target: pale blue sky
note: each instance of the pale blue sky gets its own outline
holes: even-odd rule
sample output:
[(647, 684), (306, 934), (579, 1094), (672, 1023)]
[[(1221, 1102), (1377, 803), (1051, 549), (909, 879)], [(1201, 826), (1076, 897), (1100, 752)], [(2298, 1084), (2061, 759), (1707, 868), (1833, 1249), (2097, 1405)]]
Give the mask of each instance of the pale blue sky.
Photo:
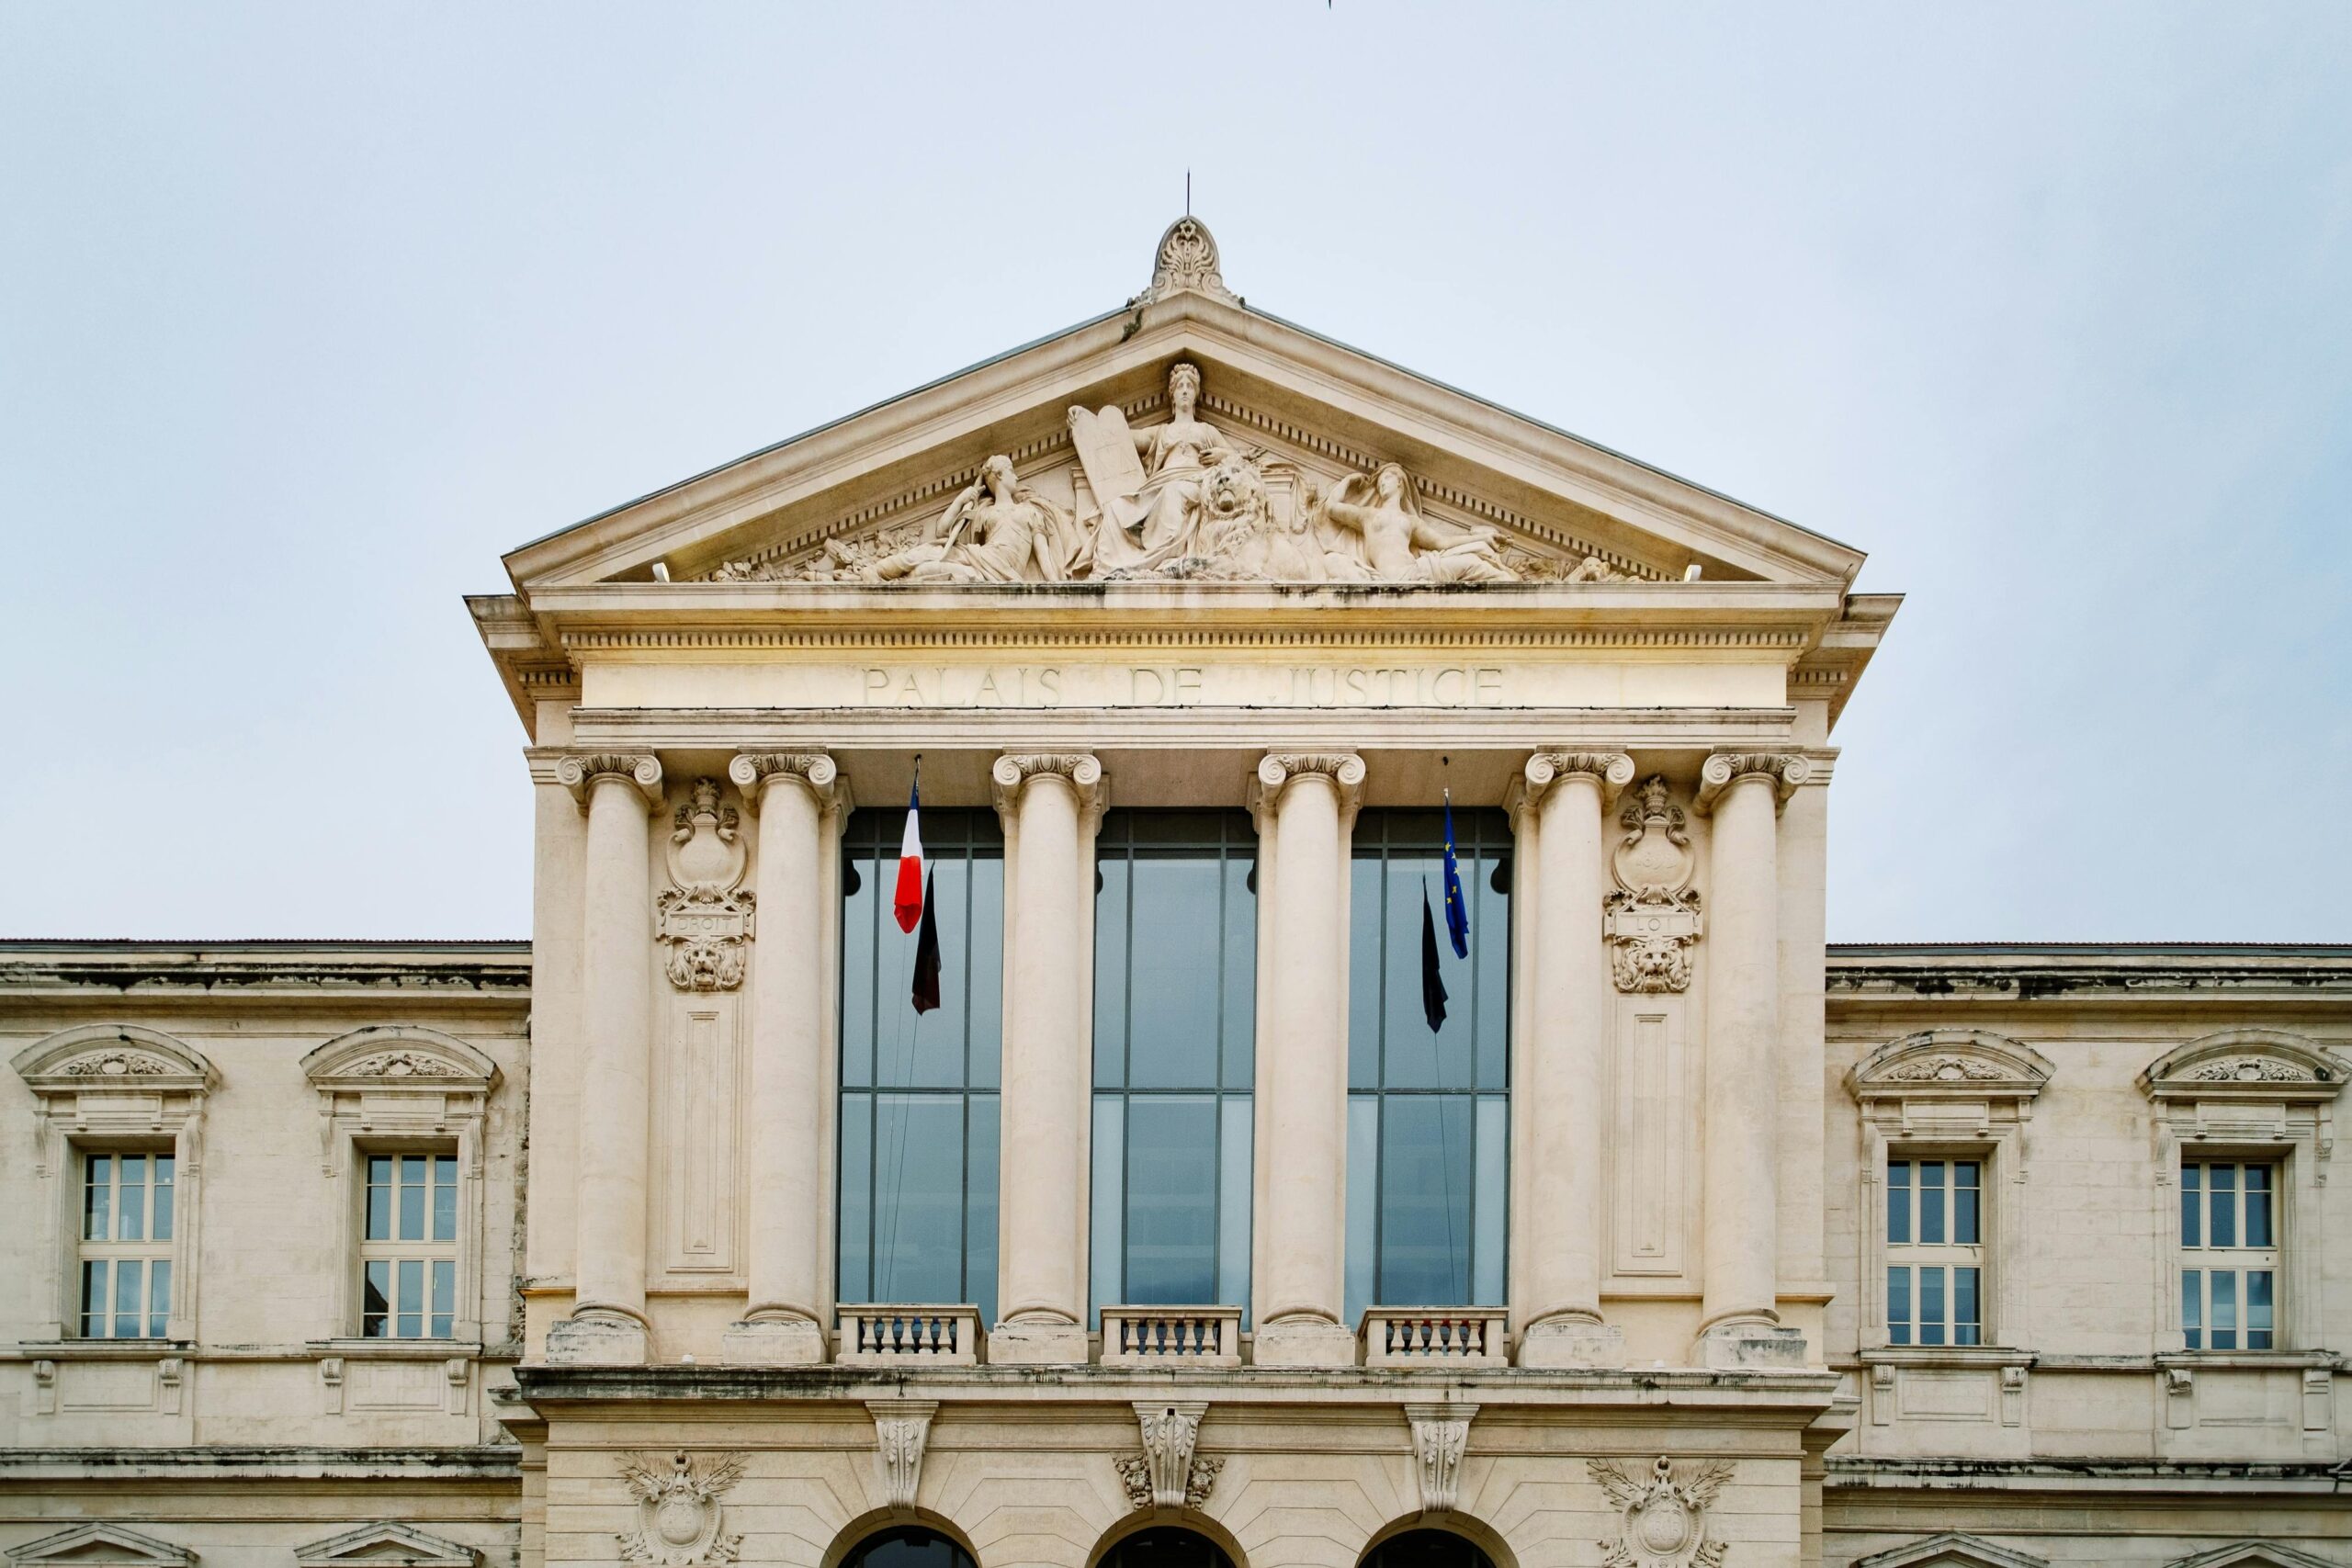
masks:
[(458, 598), (504, 587), (500, 552), (574, 519), (1115, 305), (1139, 286), (1188, 169), (1236, 289), (1276, 313), (1668, 468), (1870, 551), (1860, 586), (1911, 597), (1838, 732), (1829, 930), (1838, 940), (2352, 940), (2352, 5), (1408, 6), (1348, 1), (1149, 6), (7, 5), (0, 22), (0, 935), (199, 937), (527, 935), (530, 812), (516, 726)]

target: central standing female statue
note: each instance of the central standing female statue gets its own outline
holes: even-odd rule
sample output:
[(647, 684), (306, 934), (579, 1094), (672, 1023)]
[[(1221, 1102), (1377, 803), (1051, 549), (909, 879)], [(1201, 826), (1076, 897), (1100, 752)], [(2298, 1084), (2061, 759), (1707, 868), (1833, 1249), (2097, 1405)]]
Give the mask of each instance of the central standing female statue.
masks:
[(1115, 404), (1093, 412), (1077, 406), (1069, 411), (1069, 428), (1083, 468), (1102, 510), (1094, 547), (1094, 576), (1124, 569), (1148, 570), (1188, 556), (1206, 553), (1199, 537), (1203, 487), (1208, 472), (1236, 451), (1224, 434), (1196, 417), (1202, 378), (1196, 366), (1180, 361), (1170, 369), (1168, 384), (1171, 418), (1165, 423), (1133, 432)]

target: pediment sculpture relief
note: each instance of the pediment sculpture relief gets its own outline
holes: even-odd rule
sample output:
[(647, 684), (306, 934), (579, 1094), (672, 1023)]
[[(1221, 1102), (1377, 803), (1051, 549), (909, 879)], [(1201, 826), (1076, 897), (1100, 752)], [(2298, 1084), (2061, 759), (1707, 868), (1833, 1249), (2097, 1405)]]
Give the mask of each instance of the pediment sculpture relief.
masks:
[(1416, 480), (1392, 461), (1324, 483), (1201, 417), (1202, 371), (1181, 361), (1168, 374), (1168, 420), (1136, 429), (1118, 406), (1069, 408), (1066, 419), (1077, 462), (1069, 507), (1019, 474), (1010, 456), (992, 455), (941, 513), (863, 535), (828, 539), (814, 554), (790, 562), (729, 561), (711, 572), (710, 580), (833, 581), (870, 586), (1184, 581), (1440, 585), (1628, 580), (1597, 554), (1577, 561), (1541, 555), (1491, 526), (1437, 518), (1425, 512)]

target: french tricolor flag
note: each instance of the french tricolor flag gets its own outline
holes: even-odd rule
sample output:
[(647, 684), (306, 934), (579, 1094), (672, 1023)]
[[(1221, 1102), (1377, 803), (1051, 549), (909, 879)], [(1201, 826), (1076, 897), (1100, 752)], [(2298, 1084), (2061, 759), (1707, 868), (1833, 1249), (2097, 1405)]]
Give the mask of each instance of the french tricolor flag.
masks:
[(902, 931), (913, 934), (924, 912), (923, 854), (919, 828), (919, 800), (920, 788), (919, 774), (910, 789), (910, 806), (905, 819), (894, 899), (894, 916)]

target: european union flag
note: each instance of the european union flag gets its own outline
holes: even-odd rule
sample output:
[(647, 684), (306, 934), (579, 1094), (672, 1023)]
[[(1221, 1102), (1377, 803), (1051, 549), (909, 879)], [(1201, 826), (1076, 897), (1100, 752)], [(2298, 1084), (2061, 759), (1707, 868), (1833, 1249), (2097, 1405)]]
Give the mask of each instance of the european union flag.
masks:
[(1468, 958), (1469, 919), (1457, 863), (1454, 833), (1449, 794), (1445, 801), (1444, 822), (1443, 890), (1447, 929), (1452, 946), (1458, 958)]

